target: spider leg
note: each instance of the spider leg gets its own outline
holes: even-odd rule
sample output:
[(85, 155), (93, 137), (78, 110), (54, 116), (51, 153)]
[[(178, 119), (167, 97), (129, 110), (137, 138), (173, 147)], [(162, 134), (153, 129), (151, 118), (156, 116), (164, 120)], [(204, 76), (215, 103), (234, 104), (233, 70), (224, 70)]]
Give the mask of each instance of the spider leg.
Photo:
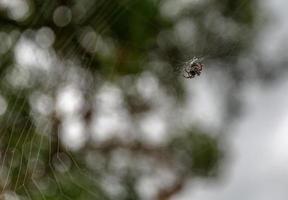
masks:
[(192, 77), (192, 75), (188, 73), (188, 75), (187, 77), (184, 73), (183, 76), (185, 78), (189, 78), (190, 79), (194, 77), (193, 75)]
[(190, 73), (190, 69), (188, 72), (187, 65), (184, 69), (185, 72), (189, 74)]
[(200, 59), (196, 57), (191, 58), (193, 59), (187, 61), (184, 66), (183, 71), (183, 77), (188, 78), (190, 79), (195, 77), (196, 75), (199, 76), (200, 76), (202, 70), (204, 66), (201, 62), (200, 64)]
[(195, 66), (195, 67), (197, 70), (198, 71), (202, 71), (203, 67), (203, 64), (197, 63)]

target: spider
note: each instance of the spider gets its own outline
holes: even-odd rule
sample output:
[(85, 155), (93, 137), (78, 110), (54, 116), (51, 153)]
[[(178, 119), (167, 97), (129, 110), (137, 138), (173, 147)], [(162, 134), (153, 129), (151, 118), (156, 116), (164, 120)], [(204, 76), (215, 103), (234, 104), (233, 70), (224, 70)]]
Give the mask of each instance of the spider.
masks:
[(183, 77), (188, 78), (190, 79), (195, 77), (195, 75), (199, 76), (200, 75), (202, 70), (204, 66), (200, 61), (200, 59), (196, 57), (192, 57), (194, 58), (190, 60), (185, 64), (184, 69)]

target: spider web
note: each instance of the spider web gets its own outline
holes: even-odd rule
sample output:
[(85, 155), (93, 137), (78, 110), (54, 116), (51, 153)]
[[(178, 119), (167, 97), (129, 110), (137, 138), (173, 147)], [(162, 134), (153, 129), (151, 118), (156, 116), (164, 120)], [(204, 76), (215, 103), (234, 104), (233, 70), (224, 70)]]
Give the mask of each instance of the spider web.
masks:
[[(3, 95), (7, 104), (7, 109), (1, 120), (1, 162), (0, 173), (1, 193), (4, 199), (128, 199), (129, 195), (133, 199), (154, 199), (158, 191), (154, 187), (160, 190), (166, 182), (169, 189), (171, 183), (179, 181), (177, 175), (178, 171), (173, 168), (168, 168), (165, 159), (158, 167), (157, 160), (159, 155), (163, 149), (163, 140), (171, 135), (173, 131), (181, 128), (180, 118), (166, 114), (173, 112), (177, 115), (179, 107), (175, 106), (175, 100), (164, 104), (165, 99), (172, 98), (171, 94), (163, 92), (166, 88), (157, 81), (164, 78), (160, 76), (165, 74), (165, 78), (170, 80), (175, 78), (175, 74), (169, 72), (175, 67), (179, 70), (179, 60), (187, 60), (194, 56), (189, 53), (201, 54), (205, 59), (213, 56), (208, 54), (218, 47), (211, 47), (206, 43), (208, 36), (205, 35), (200, 47), (195, 46), (186, 51), (180, 51), (186, 54), (175, 59), (165, 52), (161, 54), (162, 62), (150, 61), (156, 55), (146, 56), (124, 60), (124, 64), (152, 65), (151, 69), (139, 71), (136, 75), (118, 80), (114, 77), (119, 74), (119, 68), (113, 63), (111, 69), (95, 78), (91, 72), (94, 65), (94, 56), (87, 58), (81, 47), (68, 48), (68, 52), (62, 57), (56, 53), (66, 50), (69, 45), (74, 42), (72, 37), (77, 33), (72, 33), (56, 52), (51, 50), (43, 51), (35, 45), (35, 41), (29, 37), (35, 33), (26, 31), (22, 39), (15, 45), (20, 49), (18, 45), (22, 41), (31, 48), (31, 52), (35, 57), (34, 63), (29, 61), (25, 64), (32, 66), (26, 68), (16, 67), (11, 68), (0, 78), (6, 82), (3, 87)], [(138, 122), (123, 109), (124, 94), (132, 92), (125, 89), (128, 84), (137, 84), (138, 93), (148, 101), (152, 101), (152, 111), (149, 117), (142, 114)], [(108, 1), (97, 1), (87, 12), (88, 17), (94, 6), (100, 7), (103, 14), (95, 17), (95, 22), (99, 25), (97, 34), (104, 35), (109, 31), (109, 26), (103, 22), (116, 23), (122, 15), (124, 9)], [(149, 136), (145, 137), (141, 136), (142, 132), (147, 133), (147, 124), (153, 126), (153, 130), (162, 137)], [(121, 5), (129, 12), (134, 12), (131, 8), (140, 1), (123, 1)], [(39, 16), (32, 21), (34, 25), (50, 4), (47, 0), (39, 12)], [(133, 171), (129, 168), (135, 168), (143, 178), (139, 183), (133, 179)], [(143, 21), (158, 30), (158, 27), (143, 16)], [(75, 137), (69, 145), (69, 138), (61, 133), (70, 131), (70, 137)], [(115, 123), (120, 117), (127, 119), (122, 122), (126, 127)], [(140, 144), (128, 143), (134, 139), (145, 142)], [(125, 42), (128, 48), (138, 49), (135, 45)], [(107, 116), (112, 117), (116, 115), (115, 121), (107, 121)], [(65, 129), (65, 122), (75, 125)], [(17, 82), (15, 77), (24, 77), (24, 80)], [(40, 69), (36, 65), (44, 65), (48, 68)], [(100, 134), (98, 130), (106, 131), (107, 135)], [(146, 109), (144, 102), (138, 109)], [(169, 126), (163, 125), (163, 121), (170, 122)], [(113, 126), (119, 128), (120, 136), (117, 132)], [(234, 47), (230, 46), (228, 52), (232, 52)], [(172, 132), (167, 131), (170, 127), (174, 127)], [(115, 144), (115, 138), (121, 142)], [(239, 7), (239, 12), (246, 1)], [(168, 65), (166, 59), (172, 61)], [(60, 66), (56, 68), (50, 67), (54, 65)], [(132, 155), (131, 151), (135, 151), (136, 155)], [(164, 113), (157, 116), (157, 112)], [(47, 67), (44, 62), (50, 63)], [(150, 89), (145, 89), (150, 84)], [(153, 123), (150, 118), (158, 123)], [(180, 82), (184, 80), (180, 76)], [(164, 132), (170, 132), (166, 136)], [(126, 122), (130, 120), (135, 123)], [(142, 51), (143, 47), (137, 50)], [(73, 145), (74, 141), (78, 146)], [(148, 148), (143, 144), (148, 144)], [(101, 108), (103, 113), (101, 117)]]

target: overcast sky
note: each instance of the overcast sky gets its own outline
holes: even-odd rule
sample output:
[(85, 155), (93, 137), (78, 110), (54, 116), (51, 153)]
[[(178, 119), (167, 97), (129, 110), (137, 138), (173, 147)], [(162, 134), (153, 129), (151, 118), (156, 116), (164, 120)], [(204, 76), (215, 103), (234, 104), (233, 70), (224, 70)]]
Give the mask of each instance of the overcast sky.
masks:
[[(230, 158), (225, 165), (221, 180), (211, 183), (211, 180), (203, 180), (191, 181), (180, 195), (175, 196), (173, 200), (253, 200), (272, 200), (270, 199), (284, 200), (288, 200), (288, 192), (287, 188), (288, 182), (288, 88), (288, 76), (284, 74), (275, 82), (271, 84), (263, 85), (256, 81), (250, 84), (244, 89), (243, 98), (245, 98), (245, 112), (229, 132), (228, 143), (228, 148), (227, 152), (231, 153)], [(288, 21), (288, 4), (287, 0), (266, 0), (259, 3), (271, 20), (271, 23), (266, 25), (256, 41), (255, 48), (256, 54), (263, 59), (271, 60), (284, 59), (287, 53)]]

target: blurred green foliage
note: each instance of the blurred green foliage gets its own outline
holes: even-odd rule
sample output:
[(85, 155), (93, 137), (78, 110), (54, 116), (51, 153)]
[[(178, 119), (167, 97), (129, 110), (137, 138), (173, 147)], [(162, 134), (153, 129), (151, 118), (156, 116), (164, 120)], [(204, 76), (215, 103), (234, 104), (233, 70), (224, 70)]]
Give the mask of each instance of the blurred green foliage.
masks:
[[(192, 1), (183, 7), (177, 1), (161, 0), (85, 0), (81, 1), (53, 0), (28, 0), (23, 4), (19, 4), (15, 12), (21, 12), (28, 5), (28, 11), (24, 17), (15, 19), (12, 8), (0, 4), (0, 31), (11, 36), (10, 48), (0, 56), (1, 95), (7, 100), (7, 111), (1, 118), (0, 148), (1, 152), (0, 187), (3, 196), (10, 190), (27, 199), (75, 199), (96, 200), (115, 199), (132, 200), (141, 199), (141, 187), (139, 190), (139, 182), (143, 177), (152, 175), (158, 168), (169, 169), (175, 175), (175, 184), (161, 186), (155, 198), (161, 200), (168, 199), (182, 189), (188, 179), (197, 176), (215, 176), (222, 156), (217, 137), (213, 137), (209, 134), (204, 134), (193, 127), (187, 130), (179, 131), (164, 144), (156, 145), (147, 144), (139, 139), (123, 141), (113, 138), (107, 142), (95, 143), (90, 140), (77, 152), (63, 146), (59, 133), (63, 119), (57, 113), (57, 109), (53, 108), (51, 114), (44, 117), (34, 112), (31, 97), (34, 91), (46, 93), (54, 102), (59, 87), (66, 83), (65, 75), (70, 73), (71, 64), (66, 64), (64, 70), (46, 74), (33, 69), (34, 76), (30, 77), (28, 86), (15, 87), (9, 83), (9, 77), (16, 65), (22, 65), (16, 61), (15, 50), (23, 35), (32, 40), (36, 39), (32, 32), (48, 26), (55, 34), (55, 40), (48, 52), (52, 52), (65, 63), (69, 60), (76, 64), (76, 72), (86, 84), (79, 86), (84, 94), (86, 107), (78, 113), (88, 126), (95, 111), (89, 105), (93, 104), (93, 96), (106, 81), (116, 84), (122, 91), (127, 112), (132, 115), (132, 122), (156, 108), (135, 91), (136, 80), (146, 71), (155, 76), (168, 96), (178, 102), (182, 102), (185, 95), (182, 76), (174, 72), (180, 64), (195, 55), (226, 61), (244, 51), (253, 35), (252, 28), (255, 16), (255, 1), (227, 0), (218, 1), (213, 0), (196, 3)], [(183, 38), (175, 30), (184, 19), (194, 25), (194, 40), (179, 42)], [(72, 21), (64, 26), (55, 25), (55, 11), (60, 6), (71, 8)], [(124, 169), (119, 170), (115, 165), (114, 157), (119, 151), (124, 152), (121, 158), (125, 164)], [(102, 41), (103, 45), (91, 50), (90, 45), (96, 43), (100, 45)], [(187, 37), (190, 38), (190, 33), (182, 27)], [(232, 77), (237, 71), (231, 68), (230, 72)], [(1, 40), (0, 48), (6, 42)], [(141, 162), (147, 163), (141, 167)], [(68, 17), (64, 13), (62, 18)], [(53, 65), (59, 65), (56, 61)], [(129, 157), (128, 161), (123, 158)]]
[(198, 175), (211, 176), (215, 175), (219, 160), (221, 159), (221, 156), (219, 150), (220, 149), (217, 143), (217, 140), (197, 131), (192, 132), (188, 133), (184, 137), (174, 138), (169, 146), (172, 152), (179, 160), (178, 162), (181, 164), (185, 171), (185, 174), (190, 173), (193, 175)]

